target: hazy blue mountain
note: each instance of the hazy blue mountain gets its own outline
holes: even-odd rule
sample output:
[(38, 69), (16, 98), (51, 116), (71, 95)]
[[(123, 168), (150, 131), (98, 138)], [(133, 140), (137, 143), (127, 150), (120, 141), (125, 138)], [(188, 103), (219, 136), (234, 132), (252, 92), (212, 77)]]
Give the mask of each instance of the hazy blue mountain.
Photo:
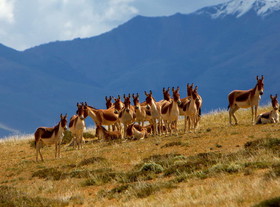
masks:
[[(204, 99), (203, 112), (227, 107), (227, 94), (234, 89), (251, 89), (255, 84), (256, 75), (265, 75), (265, 93), (261, 102), (263, 104), (269, 100), (269, 94), (279, 93), (280, 85), (279, 79), (280, 51), (280, 13), (277, 6), (273, 5), (263, 13), (259, 12), (267, 8), (269, 0), (255, 0), (254, 4), (248, 6), (241, 0), (236, 0), (230, 3), (204, 8), (194, 13), (186, 15), (180, 13), (166, 17), (149, 17), (137, 16), (109, 32), (94, 37), (67, 41), (59, 41), (37, 46), (22, 52), (0, 45), (0, 92), (2, 99), (0, 103), (1, 113), (0, 126), (5, 126), (11, 130), (0, 130), (0, 136), (9, 134), (13, 129), (25, 133), (31, 133), (39, 126), (53, 126), (58, 122), (60, 113), (68, 113), (70, 117), (76, 112), (76, 102), (86, 101), (91, 105), (101, 109), (105, 107), (105, 96), (114, 96), (138, 92), (144, 101), (144, 90), (152, 90), (157, 100), (162, 99), (162, 88), (170, 86), (181, 86), (181, 97), (186, 96), (185, 83), (194, 83), (199, 86), (199, 91)], [(92, 120), (88, 117), (87, 124), (92, 125)], [(246, 5), (246, 11), (241, 7)]]

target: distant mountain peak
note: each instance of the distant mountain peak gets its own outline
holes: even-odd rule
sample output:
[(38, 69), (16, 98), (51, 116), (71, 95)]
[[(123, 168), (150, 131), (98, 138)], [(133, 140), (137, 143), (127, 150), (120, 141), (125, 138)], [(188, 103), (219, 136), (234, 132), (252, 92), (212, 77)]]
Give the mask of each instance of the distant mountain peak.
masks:
[(196, 12), (198, 14), (207, 14), (211, 16), (212, 18), (216, 18), (223, 17), (229, 15), (233, 15), (237, 17), (238, 18), (250, 11), (255, 11), (257, 15), (262, 16), (266, 16), (276, 11), (280, 10), (280, 0), (232, 0), (225, 3), (215, 6), (202, 9)]

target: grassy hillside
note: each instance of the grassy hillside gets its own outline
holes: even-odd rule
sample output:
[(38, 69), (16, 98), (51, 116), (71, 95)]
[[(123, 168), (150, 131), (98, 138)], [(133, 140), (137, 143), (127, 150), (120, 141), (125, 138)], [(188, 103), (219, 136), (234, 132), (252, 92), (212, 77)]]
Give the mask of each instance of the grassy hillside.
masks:
[[(146, 206), (241, 206), (267, 206), (271, 203), (280, 202), (280, 124), (254, 125), (250, 123), (250, 110), (245, 110), (236, 112), (241, 125), (236, 126), (229, 126), (227, 112), (215, 112), (203, 116), (199, 128), (196, 133), (181, 134), (176, 137), (150, 137), (144, 140), (109, 143), (96, 141), (87, 143), (82, 150), (74, 150), (66, 145), (62, 146), (62, 159), (54, 159), (54, 147), (45, 147), (42, 152), (46, 162), (35, 162), (35, 150), (32, 146), (32, 135), (23, 139), (10, 139), (0, 143), (1, 168), (0, 175), (0, 206)], [(264, 107), (260, 111), (266, 111), (270, 108)]]

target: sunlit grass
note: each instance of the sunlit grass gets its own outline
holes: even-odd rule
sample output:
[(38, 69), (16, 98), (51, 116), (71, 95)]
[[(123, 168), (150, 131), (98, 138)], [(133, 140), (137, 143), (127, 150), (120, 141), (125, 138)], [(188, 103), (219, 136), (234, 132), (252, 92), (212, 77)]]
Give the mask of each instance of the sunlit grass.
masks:
[[(280, 124), (251, 125), (251, 110), (241, 110), (236, 113), (239, 122), (238, 126), (230, 126), (228, 122), (228, 112), (224, 110), (218, 110), (207, 114), (203, 114), (198, 130), (182, 134), (184, 119), (179, 122), (180, 132), (178, 136), (162, 137), (152, 137), (142, 140), (113, 143), (100, 141), (94, 138), (95, 130), (90, 128), (84, 136), (87, 141), (82, 150), (76, 150), (67, 144), (71, 141), (71, 134), (66, 135), (61, 151), (62, 159), (54, 159), (54, 147), (43, 147), (42, 152), (46, 162), (35, 162), (35, 150), (32, 145), (34, 140), (33, 135), (13, 136), (0, 141), (1, 166), (0, 177), (0, 189), (10, 189), (12, 195), (20, 195), (16, 192), (25, 192), (16, 198), (0, 192), (1, 201), (23, 207), (26, 198), (31, 206), (42, 206), (42, 202), (54, 206), (68, 205), (73, 206), (209, 206), (251, 206), (266, 202), (274, 202), (279, 195), (280, 189), (279, 185), (280, 147)], [(270, 106), (260, 108), (259, 112), (270, 111)]]

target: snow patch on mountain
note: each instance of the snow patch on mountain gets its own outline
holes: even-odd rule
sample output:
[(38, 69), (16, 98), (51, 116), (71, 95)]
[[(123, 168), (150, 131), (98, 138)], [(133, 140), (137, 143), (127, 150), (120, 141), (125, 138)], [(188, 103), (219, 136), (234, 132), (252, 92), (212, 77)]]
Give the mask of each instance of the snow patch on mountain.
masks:
[(209, 9), (202, 9), (197, 12), (199, 14), (205, 13), (209, 15), (213, 18), (216, 18), (225, 16), (230, 15), (234, 15), (238, 18), (245, 14), (251, 10), (253, 10), (260, 16), (266, 16), (276, 11), (280, 10), (280, 0), (232, 0), (231, 1), (212, 7), (207, 8)]

